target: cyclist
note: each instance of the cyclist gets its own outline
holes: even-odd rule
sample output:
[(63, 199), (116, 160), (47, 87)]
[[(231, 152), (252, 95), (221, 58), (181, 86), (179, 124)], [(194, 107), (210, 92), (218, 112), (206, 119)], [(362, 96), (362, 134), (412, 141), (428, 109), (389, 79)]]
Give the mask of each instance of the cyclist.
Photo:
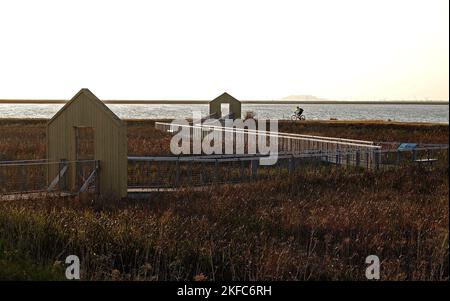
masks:
[(304, 110), (298, 106), (297, 107), (295, 111), (295, 113), (299, 118), (301, 116)]

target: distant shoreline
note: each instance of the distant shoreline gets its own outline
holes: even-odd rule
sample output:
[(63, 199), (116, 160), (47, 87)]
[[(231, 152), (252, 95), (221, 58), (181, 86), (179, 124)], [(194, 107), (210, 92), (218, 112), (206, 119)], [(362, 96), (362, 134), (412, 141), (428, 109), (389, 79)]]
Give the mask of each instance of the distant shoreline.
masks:
[[(401, 101), (403, 100), (381, 101), (356, 101), (334, 100), (304, 101), (284, 100), (242, 100), (241, 104), (268, 104), (272, 105), (279, 104), (292, 104), (290, 105), (301, 104), (305, 105), (310, 104), (357, 104), (380, 105), (449, 105), (449, 101), (421, 101), (409, 100)], [(106, 104), (163, 104), (169, 105), (192, 104), (208, 104), (210, 100), (104, 100), (103, 102)], [(0, 104), (64, 104), (68, 102), (68, 100), (59, 100), (55, 99), (51, 100), (39, 99), (0, 99)]]
[[(284, 119), (280, 119), (279, 122), (284, 123), (299, 123), (308, 125), (321, 124), (331, 124), (329, 125), (337, 124), (360, 125), (388, 125), (411, 126), (441, 126), (448, 127), (450, 123), (446, 122), (440, 122), (418, 121), (405, 121), (368, 119), (350, 120), (338, 120), (326, 119), (316, 120), (294, 121)], [(5, 124), (15, 124), (19, 123), (28, 124), (46, 124), (51, 118), (16, 118), (8, 117), (4, 118), (0, 117), (0, 125)], [(153, 122), (169, 122), (173, 119), (159, 118), (125, 118), (121, 120), (128, 123)]]

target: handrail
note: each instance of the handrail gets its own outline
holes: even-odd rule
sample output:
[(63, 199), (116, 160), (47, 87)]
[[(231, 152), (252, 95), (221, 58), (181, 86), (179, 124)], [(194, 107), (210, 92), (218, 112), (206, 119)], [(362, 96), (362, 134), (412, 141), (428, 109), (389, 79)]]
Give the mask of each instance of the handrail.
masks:
[(20, 160), (16, 160), (18, 161), (0, 161), (0, 166), (26, 166), (39, 165), (43, 165), (58, 164), (62, 162), (67, 163), (92, 163), (97, 161), (99, 160), (83, 160), (63, 161), (58, 161), (36, 160), (39, 162), (37, 162), (33, 160), (29, 160), (35, 162), (31, 162), (27, 163), (26, 161)]
[[(169, 126), (173, 126), (186, 127), (198, 129), (205, 130), (205, 131), (217, 128), (225, 132), (236, 132), (251, 134), (256, 134), (263, 135), (269, 137), (286, 138), (295, 140), (299, 140), (316, 142), (320, 142), (335, 143), (341, 145), (353, 146), (358, 147), (364, 147), (376, 149), (380, 149), (381, 146), (374, 145), (374, 142), (370, 141), (356, 140), (341, 138), (330, 137), (316, 136), (295, 134), (279, 132), (274, 132), (258, 130), (248, 129), (221, 127), (210, 125), (205, 125), (201, 126), (191, 125), (173, 124), (161, 122), (155, 122), (155, 128), (158, 125)], [(362, 142), (360, 143), (353, 143), (355, 142)]]
[(231, 160), (234, 161), (248, 161), (255, 160), (273, 155), (277, 155), (279, 159), (295, 157), (293, 158), (303, 158), (327, 156), (340, 155), (340, 156), (351, 155), (373, 152), (378, 154), (382, 154), (404, 152), (409, 152), (427, 150), (441, 150), (448, 149), (448, 144), (447, 147), (441, 148), (417, 148), (413, 150), (410, 149), (406, 150), (398, 150), (394, 149), (386, 150), (379, 150), (381, 149), (363, 151), (359, 150), (329, 151), (313, 151), (297, 154), (299, 153), (286, 153), (256, 154), (251, 154), (235, 155), (231, 154), (219, 155), (210, 155), (188, 156), (145, 156), (141, 157), (137, 156), (132, 156), (128, 157), (128, 161), (134, 162), (145, 161), (174, 162), (173, 161), (188, 162), (192, 161), (213, 162), (217, 161), (222, 162)]

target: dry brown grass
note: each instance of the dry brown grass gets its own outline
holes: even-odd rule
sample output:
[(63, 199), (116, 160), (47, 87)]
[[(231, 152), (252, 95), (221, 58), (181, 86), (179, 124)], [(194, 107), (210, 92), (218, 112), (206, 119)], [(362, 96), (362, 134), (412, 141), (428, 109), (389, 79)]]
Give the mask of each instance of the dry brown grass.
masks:
[(449, 126), (444, 124), (426, 123), (407, 123), (378, 121), (302, 121), (300, 122), (280, 122), (279, 127), (280, 131), (304, 134), (346, 138), (351, 139), (357, 139), (381, 142), (411, 142), (424, 143), (449, 144)]
[(203, 191), (188, 190), (170, 193), (153, 193), (147, 200), (123, 202), (119, 208), (110, 209), (78, 202), (53, 199), (0, 203), (0, 237), (10, 248), (24, 252), (37, 264), (48, 265), (70, 254), (78, 254), (81, 259), (84, 279), (105, 279), (190, 280), (201, 274), (211, 280), (364, 280), (365, 257), (374, 253), (381, 258), (381, 277), (385, 280), (448, 280), (448, 168), (433, 170), (411, 168), (400, 170), (396, 173), (389, 172), (354, 174), (339, 169), (306, 171), (300, 172), (291, 177), (240, 185), (238, 190), (232, 186), (223, 186)]
[[(449, 208), (448, 167), (438, 165), (433, 168), (410, 166), (393, 171), (357, 172), (353, 170), (328, 168), (300, 169), (292, 176), (275, 176), (269, 180), (233, 185), (216, 186), (205, 190), (188, 189), (176, 192), (152, 193), (148, 199), (141, 201), (124, 201), (116, 208), (104, 207), (102, 200), (92, 203), (71, 199), (48, 199), (0, 202), (0, 268), (12, 260), (2, 258), (3, 254), (22, 254), (24, 258), (38, 266), (48, 267), (74, 253), (81, 258), (83, 279), (180, 280), (204, 279), (213, 280), (364, 280), (365, 257), (372, 254), (380, 256), (381, 263), (381, 276), (383, 280), (449, 280), (448, 242)], [(424, 126), (391, 124), (293, 123), (289, 122), (280, 124), (280, 129), (300, 133), (325, 135), (361, 139), (415, 141), (434, 143), (448, 143), (448, 126), (428, 125)], [(45, 125), (44, 121), (24, 122), (0, 121), (0, 152), (9, 159), (45, 158)], [(153, 130), (152, 120), (128, 122), (129, 154), (142, 155), (167, 153), (169, 136)], [(0, 274), (0, 278), (8, 278), (10, 274)]]

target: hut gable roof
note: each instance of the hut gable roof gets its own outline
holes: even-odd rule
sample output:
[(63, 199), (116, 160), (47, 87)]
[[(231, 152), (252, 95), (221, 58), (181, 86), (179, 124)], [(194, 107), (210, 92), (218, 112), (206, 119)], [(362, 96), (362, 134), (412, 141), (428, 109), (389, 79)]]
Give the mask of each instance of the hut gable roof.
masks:
[(241, 102), (226, 92), (224, 92), (224, 93), (217, 97), (211, 101), (209, 102), (212, 103), (218, 102), (221, 103), (228, 103), (235, 102), (239, 103)]
[(47, 124), (48, 125), (49, 125), (61, 115), (67, 108), (71, 106), (72, 103), (76, 102), (79, 98), (80, 96), (84, 96), (91, 101), (95, 105), (101, 109), (105, 114), (109, 116), (114, 123), (121, 127), (124, 126), (124, 125), (121, 119), (115, 114), (99, 99), (88, 89), (87, 88), (83, 88), (69, 101), (51, 118)]

